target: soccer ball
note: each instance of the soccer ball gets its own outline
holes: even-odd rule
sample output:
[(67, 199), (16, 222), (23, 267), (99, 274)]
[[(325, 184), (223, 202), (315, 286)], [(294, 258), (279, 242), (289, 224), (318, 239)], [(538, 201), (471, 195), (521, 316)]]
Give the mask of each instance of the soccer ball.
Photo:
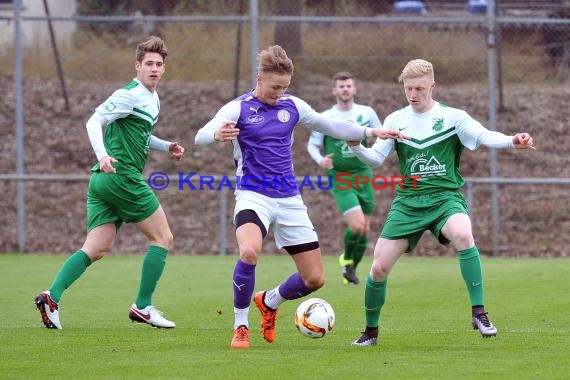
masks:
[(335, 324), (335, 314), (331, 305), (325, 300), (318, 298), (311, 298), (302, 302), (298, 307), (295, 314), (295, 325), (299, 332), (304, 336), (310, 338), (321, 338), (330, 333)]

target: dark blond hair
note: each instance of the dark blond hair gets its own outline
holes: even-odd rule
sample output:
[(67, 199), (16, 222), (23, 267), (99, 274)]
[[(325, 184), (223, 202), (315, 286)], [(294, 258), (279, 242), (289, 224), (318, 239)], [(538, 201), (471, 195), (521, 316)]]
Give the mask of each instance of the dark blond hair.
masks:
[(291, 59), (287, 55), (284, 49), (278, 45), (274, 45), (258, 53), (257, 58), (259, 63), (258, 68), (259, 72), (264, 73), (272, 73), (293, 75), (294, 67)]
[(405, 79), (422, 77), (428, 75), (430, 75), (432, 81), (434, 81), (434, 71), (432, 63), (428, 61), (421, 59), (416, 59), (409, 61), (402, 71), (398, 79), (401, 84)]
[(334, 75), (333, 76), (333, 87), (336, 87), (336, 81), (339, 80), (346, 80), (350, 79), (354, 80), (354, 75), (353, 75), (347, 71), (340, 71)]
[(164, 61), (168, 53), (167, 54), (167, 49), (164, 42), (160, 37), (156, 36), (150, 36), (147, 40), (139, 44), (136, 49), (136, 59), (138, 62), (142, 62), (144, 58), (146, 53), (157, 53), (161, 55)]
[(333, 83), (333, 85), (337, 83), (335, 82), (338, 80), (343, 80), (353, 79), (354, 81), (354, 77), (350, 72), (346, 71), (341, 71), (333, 75), (332, 79)]

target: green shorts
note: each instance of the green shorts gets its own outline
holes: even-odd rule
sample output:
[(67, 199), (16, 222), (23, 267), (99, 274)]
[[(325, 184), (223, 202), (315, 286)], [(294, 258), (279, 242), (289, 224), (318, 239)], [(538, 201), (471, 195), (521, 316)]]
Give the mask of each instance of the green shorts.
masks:
[(393, 201), (385, 223), (379, 237), (392, 240), (403, 239), (407, 239), (409, 243), (407, 252), (411, 252), (415, 248), (423, 233), (427, 230), (431, 231), (441, 244), (447, 245), (449, 241), (446, 237), (441, 234), (441, 230), (448, 218), (452, 215), (460, 213), (464, 214), (468, 214), (468, 206), (462, 193), (458, 191), (443, 191), (438, 193), (414, 196), (397, 196)]
[(369, 183), (365, 184), (361, 183), (357, 185), (355, 183), (355, 179), (357, 175), (372, 177), (372, 172), (367, 172), (365, 173), (354, 173), (351, 177), (343, 176), (341, 182), (336, 180), (336, 175), (332, 174), (332, 183), (331, 192), (335, 200), (340, 211), (343, 215), (347, 212), (358, 207), (362, 209), (364, 215), (373, 215), (375, 205), (373, 185)]
[(159, 200), (141, 175), (136, 175), (108, 174), (98, 171), (92, 173), (88, 187), (87, 200), (87, 231), (106, 223), (115, 223), (118, 230), (123, 222), (128, 223), (137, 223), (143, 221), (155, 212), (160, 206)]

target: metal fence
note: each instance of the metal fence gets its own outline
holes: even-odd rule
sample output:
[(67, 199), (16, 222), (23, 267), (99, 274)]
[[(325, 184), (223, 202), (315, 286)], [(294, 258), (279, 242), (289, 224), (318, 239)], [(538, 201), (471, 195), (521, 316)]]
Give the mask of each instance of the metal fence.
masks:
[[(0, 102), (0, 131), (5, 140), (3, 150), (11, 160), (2, 159), (0, 170), (6, 180), (3, 213), (12, 230), (18, 238), (3, 238), (0, 250), (27, 250), (28, 230), (36, 230), (33, 219), (40, 205), (31, 205), (30, 183), (26, 184), (25, 175), (82, 173), (80, 166), (42, 168), (36, 161), (47, 158), (25, 150), (36, 133), (45, 133), (30, 123), (27, 117), (37, 105), (26, 88), (48, 84), (56, 98), (42, 99), (49, 111), (79, 118), (89, 116), (73, 110), (91, 109), (102, 100), (89, 92), (95, 85), (110, 88), (132, 76), (133, 44), (151, 32), (164, 36), (171, 51), (168, 60), (168, 73), (164, 81), (175, 87), (180, 83), (191, 83), (193, 87), (223, 86), (225, 93), (222, 100), (217, 90), (205, 90), (212, 107), (204, 109), (203, 119), (216, 110), (214, 105), (249, 89), (256, 72), (255, 56), (260, 49), (275, 43), (283, 45), (295, 62), (295, 76), (291, 91), (305, 94), (312, 104), (323, 105), (331, 102), (321, 90), (310, 92), (317, 83), (327, 83), (331, 75), (340, 69), (352, 71), (362, 84), (360, 95), (385, 115), (402, 102), (397, 99), (378, 100), (373, 94), (376, 85), (387, 87), (393, 84), (400, 70), (409, 59), (423, 57), (435, 63), (437, 81), (452, 89), (448, 102), (461, 108), (472, 97), (483, 99), (486, 107), (467, 110), (493, 130), (502, 130), (502, 124), (518, 103), (528, 87), (533, 92), (555, 92), (567, 100), (570, 69), (570, 21), (567, 1), (487, 1), (484, 11), (469, 9), (467, 1), (430, 1), (405, 3), (423, 3), (424, 9), (397, 10), (394, 1), (303, 0), (275, 1), (242, 0), (182, 1), (79, 1), (66, 0), (36, 1), (16, 0), (8, 4), (0, 3), (0, 42), (5, 62), (14, 62), (4, 70), (14, 78), (3, 82), (14, 86)], [(489, 238), (488, 251), (498, 255), (505, 244), (501, 232), (508, 223), (501, 205), (508, 192), (501, 185), (500, 175), (514, 178), (519, 173), (504, 173), (497, 151), (492, 150), (479, 161), (484, 163), (488, 199), (481, 201), (486, 216), (475, 215), (476, 219), (489, 219), (489, 233), (481, 233)], [(563, 158), (547, 156), (524, 175), (548, 178), (537, 182), (561, 185), (558, 193), (567, 191), (568, 168)], [(546, 125), (556, 130), (565, 129), (568, 112), (553, 104), (548, 112), (560, 125)], [(210, 246), (210, 250), (220, 250), (233, 244), (220, 241)], [(545, 170), (560, 159), (558, 170)], [(530, 104), (528, 113), (544, 105)]]

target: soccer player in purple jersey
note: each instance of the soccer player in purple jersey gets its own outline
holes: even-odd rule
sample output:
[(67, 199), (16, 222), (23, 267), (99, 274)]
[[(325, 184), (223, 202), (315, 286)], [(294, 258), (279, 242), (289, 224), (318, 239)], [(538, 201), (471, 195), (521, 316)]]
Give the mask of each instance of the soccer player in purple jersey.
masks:
[(383, 129), (365, 128), (347, 121), (324, 117), (299, 98), (285, 93), (290, 84), (293, 73), (293, 63), (281, 46), (272, 46), (258, 54), (259, 66), (254, 89), (223, 106), (211, 121), (199, 130), (196, 136), (196, 144), (205, 145), (217, 142), (232, 142), (233, 154), (237, 167), (238, 181), (235, 194), (234, 222), (239, 250), (239, 256), (233, 274), (234, 307), (235, 319), (231, 348), (250, 348), (248, 315), (255, 284), (255, 269), (268, 228), (273, 225), (276, 245), (289, 253), (295, 262), (297, 271), (273, 289), (259, 292), (254, 296), (254, 303), (262, 315), (261, 331), (265, 340), (271, 343), (275, 338), (275, 321), (279, 307), (284, 301), (301, 298), (319, 289), (324, 283), (323, 265), (317, 236), (297, 187), (293, 171), (292, 148), (294, 128), (297, 124), (340, 139), (359, 140), (365, 137), (394, 138), (406, 138), (396, 130), (389, 132)]

